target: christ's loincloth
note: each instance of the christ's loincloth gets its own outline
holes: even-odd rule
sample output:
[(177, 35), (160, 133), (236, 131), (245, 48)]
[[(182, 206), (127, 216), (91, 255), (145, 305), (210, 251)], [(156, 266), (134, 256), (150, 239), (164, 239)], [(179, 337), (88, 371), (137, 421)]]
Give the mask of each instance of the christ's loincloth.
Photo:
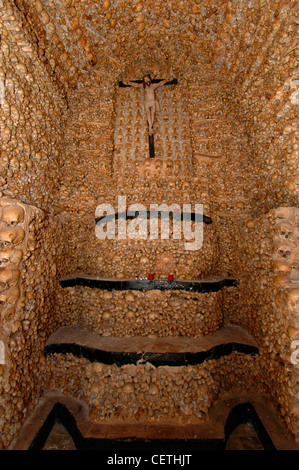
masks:
[(145, 110), (148, 111), (151, 109), (149, 108), (154, 108), (156, 112), (157, 111), (161, 111), (160, 110), (159, 104), (157, 100), (147, 100), (149, 101), (145, 102)]

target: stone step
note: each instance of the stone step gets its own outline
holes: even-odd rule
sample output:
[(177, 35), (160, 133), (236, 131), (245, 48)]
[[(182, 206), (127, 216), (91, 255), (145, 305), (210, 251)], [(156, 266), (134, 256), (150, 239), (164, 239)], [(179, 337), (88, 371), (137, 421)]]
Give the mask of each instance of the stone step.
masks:
[(196, 338), (186, 338), (182, 337), (170, 338), (126, 337), (102, 337), (76, 326), (64, 326), (50, 336), (44, 348), (44, 354), (48, 355), (53, 353), (72, 354), (77, 357), (83, 357), (88, 359), (92, 362), (100, 362), (104, 364), (115, 364), (119, 366), (127, 364), (137, 364), (149, 362), (156, 367), (163, 366), (177, 366), (197, 365), (209, 360), (215, 360), (228, 355), (235, 351), (243, 354), (256, 355), (259, 351), (257, 343), (244, 329), (233, 325), (223, 327), (211, 336)]
[[(90, 418), (88, 407), (84, 401), (55, 392), (47, 392), (41, 399), (19, 434), (12, 444), (9, 450), (37, 450), (46, 449), (45, 443), (56, 423), (61, 423), (68, 432), (78, 450), (101, 450), (106, 460), (107, 452), (111, 455), (130, 451), (130, 455), (136, 455), (137, 450), (157, 454), (180, 454), (185, 455), (190, 453), (199, 457), (197, 451), (208, 450), (224, 450), (229, 438), (237, 427), (245, 423), (251, 423), (258, 436), (265, 450), (297, 450), (297, 446), (292, 437), (283, 426), (273, 406), (265, 397), (261, 397), (255, 393), (240, 395), (231, 393), (227, 396), (222, 397), (210, 413), (208, 421), (195, 425), (169, 424), (159, 425), (152, 423), (146, 425), (127, 423), (96, 423)], [(57, 450), (61, 450), (61, 433), (60, 437)]]

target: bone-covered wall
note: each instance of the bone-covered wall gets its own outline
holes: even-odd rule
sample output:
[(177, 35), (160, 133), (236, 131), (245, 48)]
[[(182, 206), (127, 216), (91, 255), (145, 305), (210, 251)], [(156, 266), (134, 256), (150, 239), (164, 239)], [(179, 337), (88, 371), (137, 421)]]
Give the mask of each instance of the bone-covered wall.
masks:
[[(298, 205), (298, 129), (297, 125), (298, 107), (298, 76), (297, 72), (298, 56), (298, 8), (295, 2), (260, 2), (260, 8), (254, 9), (247, 13), (245, 22), (241, 27), (238, 1), (235, 6), (230, 3), (230, 10), (224, 23), (222, 33), (218, 39), (220, 46), (214, 53), (218, 69), (223, 76), (231, 74), (234, 78), (229, 86), (228, 95), (232, 97), (231, 103), (239, 103), (239, 106), (233, 106), (232, 110), (243, 124), (248, 135), (251, 154), (246, 172), (251, 180), (252, 189), (248, 196), (256, 210), (266, 212), (273, 207)], [(236, 37), (235, 33), (241, 29), (242, 33)]]
[[(203, 419), (223, 392), (253, 388), (270, 395), (282, 421), (299, 440), (298, 395), (298, 366), (290, 360), (297, 339), (298, 255), (297, 211), (298, 201), (298, 152), (296, 120), (298, 92), (295, 2), (274, 0), (200, 2), (195, 0), (183, 2), (137, 1), (131, 3), (106, 0), (99, 2), (1, 0), (1, 52), (0, 81), (1, 104), (1, 184), (0, 271), (1, 281), (0, 367), (2, 447), (7, 449), (43, 394), (54, 389), (86, 400), (92, 418), (98, 422), (119, 418), (163, 421), (168, 418), (184, 422)], [(112, 368), (68, 355), (43, 356), (43, 349), (48, 337), (62, 326), (75, 325), (104, 336), (190, 337), (212, 335), (222, 326), (232, 323), (243, 327), (259, 344), (259, 358), (236, 355), (174, 372), (145, 366)], [(117, 208), (118, 196), (126, 196), (127, 207), (133, 204), (203, 204), (204, 213), (213, 221), (204, 227), (203, 249), (186, 253), (182, 240), (101, 240), (96, 236), (95, 209), (104, 202)], [(175, 279), (186, 280), (217, 276), (238, 278), (238, 286), (207, 294), (98, 291), (82, 287), (61, 288), (58, 280), (75, 272), (110, 278), (145, 277), (152, 271), (158, 280), (173, 272)], [(154, 79), (177, 78), (178, 83), (160, 88), (158, 95), (160, 105), (155, 124), (155, 159), (149, 159), (142, 95), (134, 89), (118, 87), (121, 80), (140, 80), (144, 72), (151, 72)], [(23, 209), (24, 215), (12, 229), (6, 220), (9, 206)], [(25, 233), (20, 245), (6, 246), (7, 228), (15, 234), (19, 225)], [(10, 300), (6, 294), (19, 294)]]
[[(64, 228), (68, 223), (68, 218), (63, 216), (58, 210), (56, 193), (59, 187), (60, 159), (65, 118), (67, 111), (66, 85), (53, 72), (42, 51), (35, 34), (29, 26), (23, 12), (18, 9), (15, 2), (0, 2), (1, 52), (0, 80), (1, 86), (1, 154), (0, 161), (1, 183), (0, 247), (1, 259), (1, 338), (4, 348), (4, 356), (1, 362), (1, 430), (1, 447), (6, 448), (19, 430), (43, 392), (46, 383), (40, 383), (40, 372), (43, 366), (43, 346), (47, 338), (57, 327), (55, 292), (58, 278), (63, 274), (63, 269), (66, 264), (67, 252), (62, 249)], [(62, 264), (62, 256), (66, 258)]]

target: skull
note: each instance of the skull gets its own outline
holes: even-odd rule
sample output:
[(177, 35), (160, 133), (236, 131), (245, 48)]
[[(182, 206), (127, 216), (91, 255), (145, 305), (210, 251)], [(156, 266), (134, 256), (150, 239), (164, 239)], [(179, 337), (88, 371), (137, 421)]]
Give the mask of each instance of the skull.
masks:
[(158, 159), (156, 159), (154, 165), (155, 165), (155, 169), (158, 171), (161, 171), (162, 165), (163, 164), (162, 160)]
[(175, 161), (173, 166), (175, 175), (178, 175), (180, 171), (180, 163), (179, 161)]
[(150, 167), (152, 163), (152, 160), (149, 158), (145, 160), (144, 163), (144, 167)]
[(17, 250), (12, 249), (8, 249), (8, 250), (0, 252), (0, 268), (8, 267), (9, 266), (14, 265), (18, 266), (22, 259), (23, 255), (23, 254), (22, 250), (16, 249)]
[(291, 267), (290, 264), (284, 261), (278, 260), (277, 260), (273, 262), (273, 266), (274, 272), (287, 273), (288, 273), (291, 271)]
[(2, 209), (1, 216), (1, 221), (5, 223), (9, 226), (13, 227), (20, 223), (24, 222), (24, 210), (21, 206), (14, 204), (10, 204), (12, 205), (7, 205)]
[(166, 171), (168, 174), (172, 172), (173, 168), (173, 161), (171, 159), (167, 159), (165, 163), (166, 165)]
[(3, 323), (7, 323), (13, 320), (13, 319), (15, 315), (15, 308), (12, 306), (7, 309), (3, 315), (2, 319)]
[(285, 260), (290, 258), (292, 254), (292, 248), (293, 248), (291, 244), (284, 242), (286, 243), (281, 243), (277, 244), (276, 248), (276, 252), (275, 252), (278, 257)]
[(15, 288), (1, 292), (0, 295), (0, 306), (4, 306), (5, 307), (8, 305), (14, 305), (17, 301), (20, 295), (20, 289), (17, 287), (15, 287)]
[(143, 166), (143, 172), (146, 177), (148, 177), (152, 174), (153, 170), (153, 168), (152, 163), (153, 163), (151, 159), (146, 159)]
[(280, 239), (284, 241), (286, 240), (294, 244), (295, 242), (295, 237), (294, 237), (292, 224), (288, 221), (284, 220), (277, 224), (277, 225), (275, 229), (275, 235)]
[(0, 271), (0, 292), (2, 292), (7, 289), (14, 287), (16, 287), (19, 281), (20, 277), (20, 271), (16, 269), (16, 270), (2, 268)]
[(287, 220), (293, 219), (294, 215), (294, 208), (292, 207), (281, 207), (275, 211), (275, 219), (289, 219)]
[(12, 248), (16, 246), (21, 244), (24, 240), (25, 234), (24, 230), (21, 228), (7, 228), (0, 231), (0, 249)]
[(288, 308), (289, 308), (290, 313), (295, 314), (299, 314), (299, 288), (297, 288), (289, 290), (287, 297)]

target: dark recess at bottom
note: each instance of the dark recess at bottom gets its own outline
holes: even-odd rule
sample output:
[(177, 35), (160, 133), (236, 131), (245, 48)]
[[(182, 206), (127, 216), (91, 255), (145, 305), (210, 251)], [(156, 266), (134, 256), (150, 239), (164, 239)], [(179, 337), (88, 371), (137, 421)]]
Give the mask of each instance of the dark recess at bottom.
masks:
[(171, 440), (163, 439), (107, 439), (84, 438), (78, 428), (75, 419), (66, 407), (60, 403), (56, 403), (49, 414), (30, 446), (28, 450), (42, 450), (55, 423), (59, 423), (63, 425), (71, 437), (77, 450), (98, 450), (107, 455), (111, 455), (111, 452), (120, 452), (125, 454), (132, 455), (137, 452), (147, 453), (152, 456), (153, 451), (164, 454), (185, 454), (205, 450), (225, 450), (227, 440), (232, 432), (241, 424), (250, 423), (252, 424), (265, 450), (276, 450), (275, 446), (251, 403), (246, 403), (238, 405), (231, 410), (227, 419), (225, 426), (225, 439), (175, 439)]

